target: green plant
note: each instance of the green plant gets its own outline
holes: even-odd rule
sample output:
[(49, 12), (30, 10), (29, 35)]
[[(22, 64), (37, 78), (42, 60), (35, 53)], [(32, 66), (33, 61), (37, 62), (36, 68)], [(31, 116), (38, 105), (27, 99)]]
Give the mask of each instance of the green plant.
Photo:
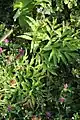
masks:
[(77, 112), (76, 114), (75, 112), (74, 117), (71, 118), (74, 120), (79, 120), (80, 118), (80, 117)]
[(74, 28), (73, 30), (71, 27), (63, 25), (58, 25), (56, 22), (56, 20), (53, 20), (52, 24), (48, 19), (43, 20), (39, 21), (41, 20), (35, 20), (29, 17), (27, 18), (31, 21), (26, 21), (29, 25), (31, 28), (32, 29), (28, 31), (30, 32), (23, 33), (25, 34), (17, 37), (20, 37), (24, 39), (30, 40), (31, 42), (31, 47), (30, 52), (31, 52), (38, 54), (37, 49), (39, 49), (39, 53), (42, 58), (43, 63), (46, 65), (47, 69), (50, 68), (51, 70), (51, 66), (55, 68), (56, 67), (58, 66), (61, 61), (65, 64), (67, 65), (70, 62), (71, 63), (74, 57), (74, 59), (79, 56), (78, 55), (77, 50), (78, 50), (80, 45), (80, 41), (77, 36), (78, 36), (78, 35), (77, 31), (75, 34)]
[(13, 3), (14, 10), (10, 15), (16, 14), (13, 16), (14, 22), (14, 29), (8, 30), (4, 24), (0, 26), (0, 35), (1, 39), (0, 44), (0, 120), (10, 120), (8, 119), (15, 120), (32, 120), (36, 119), (49, 120), (47, 119), (54, 120), (69, 120), (71, 119), (78, 120), (80, 116), (80, 25), (79, 15), (80, 13), (80, 5), (78, 0), (74, 1), (75, 0), (34, 0), (27, 1), (29, 0), (14, 0), (14, 5)]

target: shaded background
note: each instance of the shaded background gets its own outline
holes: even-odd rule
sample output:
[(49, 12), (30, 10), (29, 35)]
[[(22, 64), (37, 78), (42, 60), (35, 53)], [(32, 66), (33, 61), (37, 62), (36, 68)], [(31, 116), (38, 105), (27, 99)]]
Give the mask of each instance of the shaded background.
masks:
[(0, 24), (3, 23), (5, 23), (7, 27), (10, 27), (13, 23), (13, 9), (12, 4), (13, 6), (13, 0), (0, 0)]

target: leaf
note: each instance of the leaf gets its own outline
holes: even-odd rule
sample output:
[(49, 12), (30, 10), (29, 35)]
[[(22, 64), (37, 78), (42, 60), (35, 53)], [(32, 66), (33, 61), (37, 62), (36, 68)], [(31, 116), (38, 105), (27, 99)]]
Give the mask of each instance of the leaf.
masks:
[(31, 0), (27, 1), (29, 0), (16, 0), (16, 2), (14, 4), (14, 9), (18, 8), (22, 8), (28, 5), (31, 5), (29, 4), (33, 1)]
[(14, 21), (16, 21), (18, 17), (19, 17), (21, 13), (20, 9), (19, 8), (13, 17)]
[(61, 37), (61, 28), (58, 29), (54, 31), (56, 32), (54, 33), (58, 34), (59, 37)]
[(31, 98), (32, 100), (32, 104), (34, 107), (35, 103), (35, 98), (32, 94)]
[(30, 54), (34, 48), (34, 42), (32, 40), (31, 45), (31, 47)]
[(18, 37), (29, 40), (33, 40), (32, 39), (30, 36), (24, 35), (19, 35), (21, 36), (16, 36)]
[(44, 46), (43, 50), (48, 51), (52, 49), (51, 42), (50, 40), (45, 47)]
[(15, 2), (13, 6), (14, 6), (14, 10), (18, 8), (22, 8), (23, 7), (23, 3), (21, 2)]
[(66, 43), (70, 41), (74, 39), (70, 37), (71, 38), (66, 37), (63, 41), (63, 47), (64, 47), (68, 44)]
[(67, 37), (63, 39), (65, 40), (63, 41), (70, 41), (74, 39), (71, 37)]
[(32, 32), (28, 32), (24, 33), (24, 35), (31, 36), (32, 34)]
[(69, 28), (66, 28), (66, 25), (63, 29), (63, 34), (62, 32), (61, 39), (65, 38), (63, 39), (67, 38), (68, 34), (71, 38), (72, 32), (73, 31)]
[(69, 0), (64, 0), (64, 3), (67, 4), (69, 3)]
[[(26, 16), (27, 19), (31, 21), (29, 22), (32, 22), (34, 25), (36, 22), (32, 17)], [(26, 20), (26, 22), (27, 22), (27, 21)]]
[(19, 22), (20, 26), (26, 30), (27, 29), (26, 25), (27, 26), (29, 25), (27, 24), (25, 19), (25, 15), (29, 13), (28, 12), (27, 10), (23, 12), (22, 12), (19, 17)]
[(25, 82), (22, 82), (21, 84), (24, 90), (27, 90), (27, 87)]
[(71, 52), (67, 53), (73, 58), (75, 58), (79, 55), (77, 53), (73, 52), (69, 53)]
[(53, 56), (53, 60), (54, 66), (57, 66), (57, 60), (56, 53), (56, 49), (53, 48), (52, 50)]
[(48, 71), (52, 74), (57, 76), (57, 75), (56, 71), (49, 68), (48, 67)]
[(56, 54), (58, 63), (60, 63), (61, 54), (60, 56), (60, 50), (56, 50)]
[(35, 59), (33, 55), (30, 62), (31, 67), (33, 64)]
[(67, 58), (68, 62), (71, 62), (72, 58), (70, 56), (67, 52), (64, 52), (65, 57)]
[(39, 43), (35, 43), (34, 46), (34, 52), (36, 52), (36, 51), (39, 47)]
[(68, 4), (68, 8), (71, 9), (72, 7), (72, 3), (70, 1)]
[(49, 60), (50, 63), (50, 59), (51, 60), (53, 56), (53, 52), (51, 52), (48, 60)]
[(67, 61), (63, 53), (60, 52), (62, 62), (66, 65), (67, 65)]
[(52, 47), (58, 49), (56, 48), (60, 48), (62, 45), (62, 44), (59, 39), (58, 41), (57, 39), (56, 43), (55, 41)]
[(54, 66), (57, 66), (57, 61), (56, 50), (55, 53), (53, 56)]

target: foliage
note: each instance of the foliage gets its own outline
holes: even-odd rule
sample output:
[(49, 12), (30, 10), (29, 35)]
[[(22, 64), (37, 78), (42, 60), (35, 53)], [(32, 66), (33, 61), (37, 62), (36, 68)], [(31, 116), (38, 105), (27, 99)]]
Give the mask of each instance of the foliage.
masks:
[(56, 25), (56, 20), (53, 21), (52, 24), (46, 19), (44, 21), (40, 21), (36, 20), (37, 21), (33, 20), (35, 19), (29, 18), (31, 21), (32, 22), (28, 22), (30, 27), (31, 27), (31, 30), (30, 31), (25, 33), (26, 34), (19, 36), (21, 37), (28, 40), (32, 40), (31, 43), (31, 52), (33, 51), (34, 54), (39, 52), (37, 52), (37, 49), (41, 48), (40, 49), (40, 56), (42, 56), (44, 62), (47, 66), (47, 68), (50, 67), (50, 69), (52, 64), (53, 67), (58, 66), (58, 65), (62, 59), (63, 63), (67, 64), (67, 62), (72, 62), (73, 57), (74, 58), (76, 58), (77, 54), (77, 50), (79, 49), (80, 44), (80, 40), (77, 38), (78, 34), (79, 33), (75, 33), (74, 29), (71, 29), (71, 27), (67, 26)]
[(14, 0), (13, 8), (14, 9), (10, 16), (13, 16), (14, 23), (14, 28), (11, 29), (7, 28), (5, 24), (0, 25), (0, 53), (0, 119), (3, 120), (31, 120), (79, 120), (80, 118), (80, 22), (79, 18), (80, 14), (80, 5), (78, 0), (28, 0)]

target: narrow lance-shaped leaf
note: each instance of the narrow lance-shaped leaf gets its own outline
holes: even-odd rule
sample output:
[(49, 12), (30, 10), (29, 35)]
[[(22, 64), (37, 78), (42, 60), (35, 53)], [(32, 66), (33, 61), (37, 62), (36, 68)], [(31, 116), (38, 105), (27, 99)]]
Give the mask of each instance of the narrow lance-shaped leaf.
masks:
[(52, 50), (53, 54), (53, 58), (54, 66), (57, 66), (57, 59), (56, 52), (58, 52), (54, 49)]
[(16, 36), (27, 40), (32, 40), (32, 38), (30, 36), (26, 35), (19, 35), (21, 36)]
[(53, 56), (53, 52), (51, 51), (50, 55), (48, 60), (49, 60), (50, 63), (50, 59), (51, 60)]
[(67, 61), (63, 53), (60, 52), (61, 56), (61, 59), (64, 64), (67, 65)]

